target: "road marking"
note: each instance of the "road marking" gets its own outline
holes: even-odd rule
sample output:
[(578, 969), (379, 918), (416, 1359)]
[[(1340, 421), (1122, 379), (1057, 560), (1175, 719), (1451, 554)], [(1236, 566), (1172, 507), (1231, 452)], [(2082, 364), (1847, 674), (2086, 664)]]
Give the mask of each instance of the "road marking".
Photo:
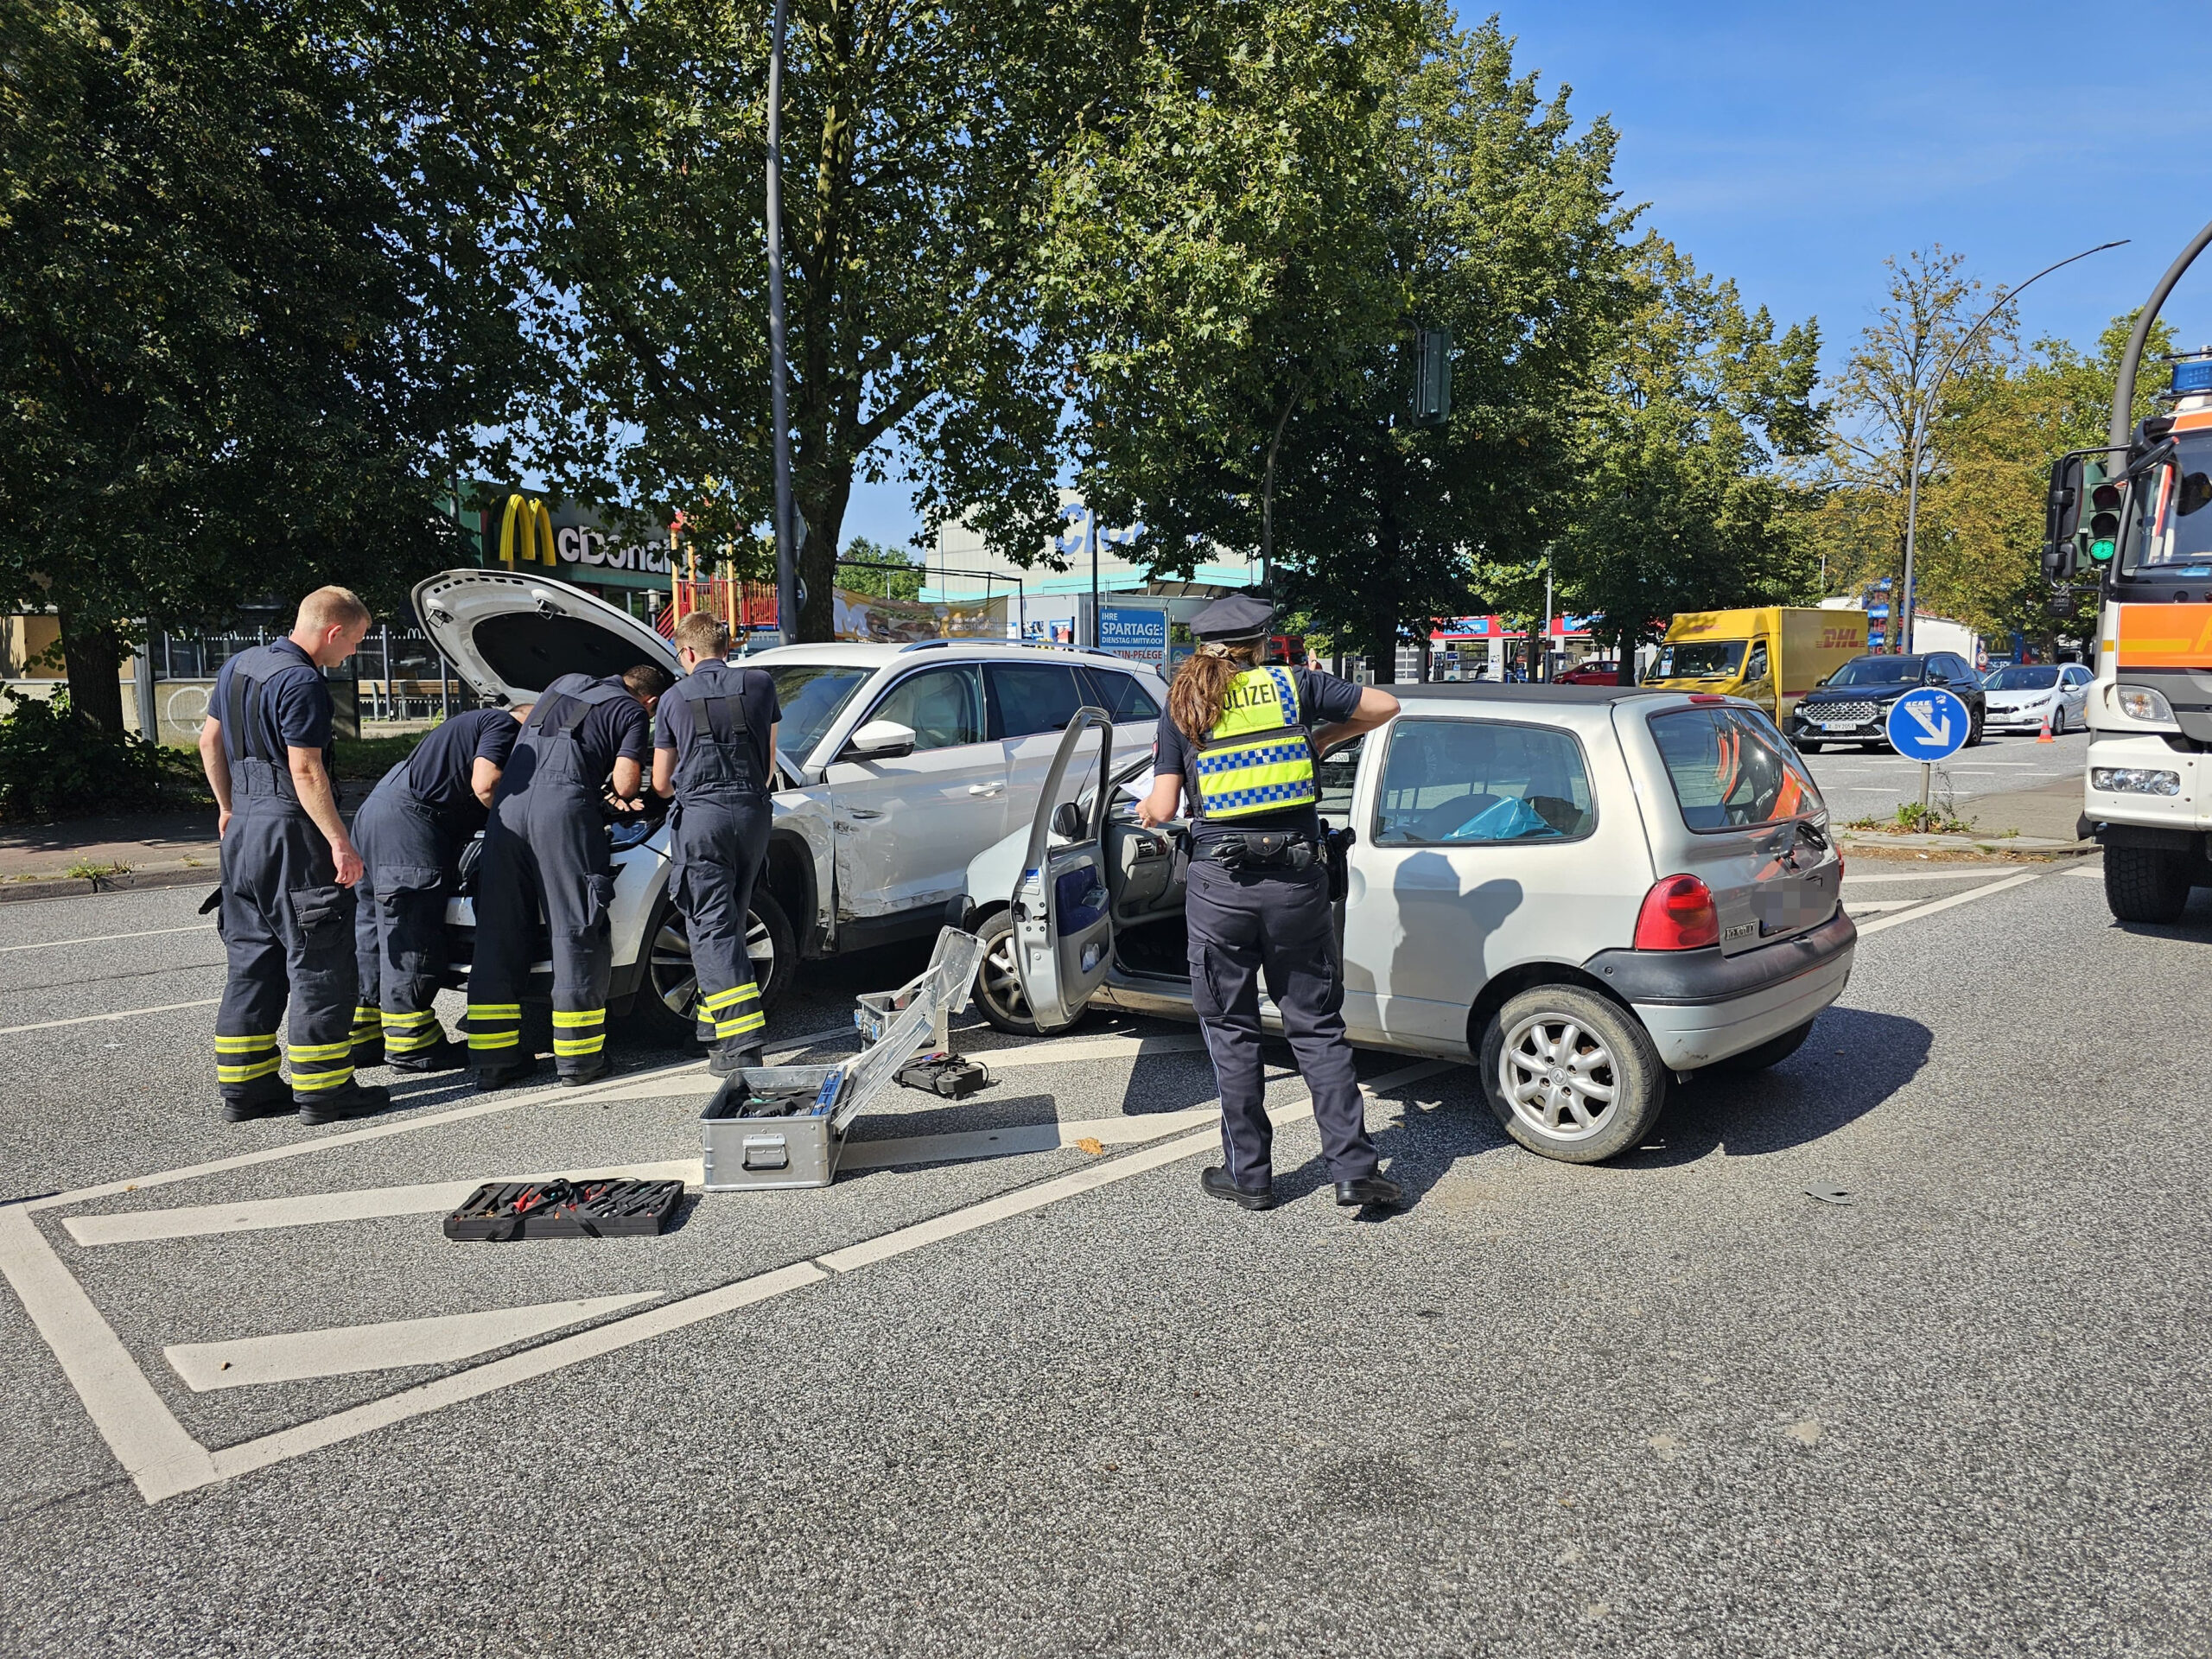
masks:
[(2044, 873), (2035, 870), (1940, 899), (1897, 913), (1886, 915), (1859, 926), (1858, 934), (1862, 938), (1918, 918), (1949, 909), (2041, 879)]
[(839, 1159), (840, 1170), (901, 1166), (1071, 1149), (1086, 1139), (1104, 1146), (1139, 1144), (1219, 1119), (1217, 1104), (1181, 1110), (1112, 1118), (1007, 1127), (1004, 1128), (874, 1141), (848, 1141)]
[(114, 934), (0, 946), (0, 954), (33, 950), (139, 938), (172, 934), (214, 931), (213, 925), (196, 925), (192, 926), (167, 928)]
[[(257, 1470), (569, 1367), (924, 1247), (1216, 1148), (1219, 1137), (1210, 1130), (1061, 1176), (818, 1258), (793, 1264), (663, 1305), (311, 1421), (210, 1453), (188, 1435), (43, 1239), (23, 1205), (0, 1211), (0, 1262), (108, 1443), (149, 1503)], [(1428, 1061), (1405, 1067), (1360, 1086), (1370, 1097), (1457, 1068), (1451, 1061)], [(1300, 1084), (1298, 1097), (1269, 1105), (1278, 1126), (1311, 1116), (1313, 1108)]]
[(999, 1050), (974, 1049), (966, 1057), (978, 1060), (993, 1070), (1054, 1063), (1094, 1061), (1204, 1052), (1205, 1041), (1201, 1033), (1177, 1033), (1137, 1036), (1110, 1036), (1084, 1039), (1050, 1039)]
[(149, 1502), (219, 1478), (208, 1452), (186, 1433), (71, 1274), (53, 1253), (23, 1205), (0, 1209), (0, 1267), (110, 1449)]
[[(130, 1019), (159, 1013), (216, 1006), (221, 1001), (219, 997), (164, 1005), (10, 1027), (0, 1027), (0, 1035), (12, 1034), (73, 1027), (86, 1024)], [(220, 964), (207, 963), (186, 965), (208, 967)]]
[[(1994, 879), (1994, 872), (1986, 868), (1961, 871), (1936, 870), (1873, 873), (1846, 875), (1842, 880), (1845, 886), (1878, 882), (1984, 880)], [(1862, 857), (1868, 855), (1853, 849), (1854, 855)]]
[(164, 1356), (188, 1386), (199, 1392), (418, 1366), (450, 1364), (658, 1299), (661, 1293), (648, 1291), (464, 1313), (164, 1347)]

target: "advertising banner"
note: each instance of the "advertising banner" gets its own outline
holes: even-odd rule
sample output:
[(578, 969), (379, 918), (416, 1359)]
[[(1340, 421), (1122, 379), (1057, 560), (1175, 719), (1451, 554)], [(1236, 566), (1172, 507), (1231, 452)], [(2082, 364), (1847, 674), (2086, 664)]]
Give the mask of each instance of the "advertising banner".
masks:
[(1169, 643), (1169, 617), (1165, 608), (1101, 603), (1098, 613), (1098, 644), (1101, 651), (1134, 662), (1141, 662), (1165, 672)]
[(1004, 596), (953, 604), (893, 600), (835, 588), (833, 627), (839, 640), (903, 644), (942, 638), (992, 639), (1007, 639), (1007, 601)]

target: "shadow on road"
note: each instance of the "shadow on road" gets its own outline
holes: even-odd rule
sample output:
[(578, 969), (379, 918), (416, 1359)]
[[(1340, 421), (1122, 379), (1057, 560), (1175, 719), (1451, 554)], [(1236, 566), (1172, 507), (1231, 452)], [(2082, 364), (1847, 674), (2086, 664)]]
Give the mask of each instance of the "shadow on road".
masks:
[(1673, 1088), (1656, 1133), (1644, 1147), (1617, 1161), (1628, 1168), (1666, 1167), (1693, 1162), (1716, 1152), (1730, 1156), (1756, 1156), (1814, 1142), (1873, 1110), (1912, 1079), (1927, 1062), (1932, 1033), (1919, 1020), (1840, 1006), (1822, 1013), (1805, 1044), (1790, 1058), (1768, 1071), (1744, 1076), (1705, 1071)]

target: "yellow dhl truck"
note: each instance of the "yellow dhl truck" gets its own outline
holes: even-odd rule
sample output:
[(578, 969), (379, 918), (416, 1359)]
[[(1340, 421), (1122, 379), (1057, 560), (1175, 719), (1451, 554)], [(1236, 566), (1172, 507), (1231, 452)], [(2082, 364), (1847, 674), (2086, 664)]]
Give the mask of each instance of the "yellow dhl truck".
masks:
[(1755, 702), (1779, 723), (1803, 696), (1845, 663), (1866, 652), (1866, 621), (1863, 612), (1802, 607), (1769, 607), (1680, 613), (1671, 619), (1649, 685), (1668, 689), (1729, 695)]
[(2207, 831), (2212, 831), (2212, 357), (2200, 352), (2175, 359), (2164, 411), (2134, 421), (2135, 383), (2147, 335), (2169, 291), (2212, 237), (2209, 224), (2164, 275), (2140, 313), (2120, 363), (2106, 446), (2063, 455), (2051, 471), (2044, 565), (2055, 587), (2054, 612), (2071, 615), (2079, 578), (2096, 582), (2095, 677), (2085, 710), (2092, 737), (2086, 761), (2082, 830), (2101, 843), (2107, 905), (2117, 920), (2167, 924), (2180, 919), (2193, 888), (2212, 886)]

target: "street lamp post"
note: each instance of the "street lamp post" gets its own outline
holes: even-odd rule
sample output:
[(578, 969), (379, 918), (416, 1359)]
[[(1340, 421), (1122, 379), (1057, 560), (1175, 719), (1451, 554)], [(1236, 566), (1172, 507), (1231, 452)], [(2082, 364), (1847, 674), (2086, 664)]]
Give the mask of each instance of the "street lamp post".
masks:
[(767, 91), (766, 213), (769, 293), (769, 330), (772, 411), (773, 427), (775, 538), (779, 631), (785, 643), (796, 641), (798, 626), (798, 550), (793, 544), (792, 485), (786, 370), (785, 322), (781, 244), (781, 111), (787, 0), (774, 0)]
[(1929, 410), (1945, 380), (1967, 348), (1999, 310), (2012, 303), (2025, 289), (2044, 276), (2094, 253), (2126, 244), (2126, 238), (2095, 246), (2045, 267), (2012, 289), (2001, 295), (1952, 349), (1916, 407), (1910, 452), (1908, 512), (1902, 594), (1894, 601), (1896, 652), (1904, 655), (1911, 652), (1915, 608), (1914, 575), (1918, 486)]

